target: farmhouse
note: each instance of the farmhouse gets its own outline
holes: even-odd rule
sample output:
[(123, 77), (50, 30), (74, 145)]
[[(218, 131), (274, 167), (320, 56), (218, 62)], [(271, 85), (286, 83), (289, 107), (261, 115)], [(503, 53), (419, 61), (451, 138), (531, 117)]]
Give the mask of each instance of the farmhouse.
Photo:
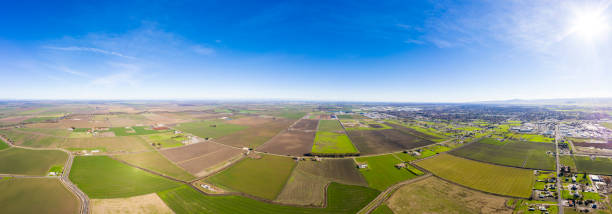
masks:
[(358, 168), (363, 169), (367, 168), (368, 166), (368, 164), (364, 163), (359, 163), (358, 166)]
[(404, 163), (397, 163), (399, 164), (395, 164), (395, 167), (399, 169), (406, 167), (406, 164)]

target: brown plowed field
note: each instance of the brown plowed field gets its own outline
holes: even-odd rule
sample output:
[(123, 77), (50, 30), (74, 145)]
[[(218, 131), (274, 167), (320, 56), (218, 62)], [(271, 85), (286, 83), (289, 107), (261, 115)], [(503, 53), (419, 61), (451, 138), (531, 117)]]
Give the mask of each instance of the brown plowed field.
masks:
[(239, 125), (251, 126), (255, 126), (263, 124), (269, 122), (273, 120), (272, 118), (266, 118), (257, 116), (254, 116), (250, 117), (244, 117), (233, 120), (226, 121), (225, 123)]
[(170, 160), (174, 162), (180, 162), (191, 159), (217, 151), (227, 147), (225, 146), (208, 142), (198, 143), (190, 145), (174, 148), (172, 149), (162, 150), (161, 153)]
[(293, 131), (284, 131), (267, 142), (256, 150), (260, 151), (275, 154), (285, 155), (302, 156), (305, 154), (310, 153), (314, 142), (315, 132)]
[(217, 142), (232, 146), (243, 147), (256, 148), (264, 143), (285, 129), (286, 129), (296, 120), (285, 119), (281, 119), (277, 118), (268, 122), (257, 125), (251, 126), (249, 128), (238, 131), (218, 139)]
[(316, 130), (318, 124), (318, 120), (307, 119), (303, 119), (299, 121), (294, 125), (292, 127), (293, 129), (302, 130)]
[(215, 152), (206, 154), (198, 157), (178, 163), (178, 165), (190, 173), (194, 175), (199, 177), (207, 174), (207, 169), (223, 163), (224, 162), (229, 161), (242, 154), (242, 150), (228, 147), (224, 148), (216, 151)]
[(363, 155), (386, 153), (396, 151), (408, 149), (433, 144), (434, 142), (417, 137), (406, 133), (396, 129), (385, 129), (383, 130), (350, 130), (348, 133), (353, 143)]

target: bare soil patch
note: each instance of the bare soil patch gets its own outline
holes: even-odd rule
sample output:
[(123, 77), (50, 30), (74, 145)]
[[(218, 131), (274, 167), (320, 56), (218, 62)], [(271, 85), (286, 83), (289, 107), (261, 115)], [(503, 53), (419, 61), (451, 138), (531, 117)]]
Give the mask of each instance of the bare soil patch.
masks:
[(242, 150), (228, 147), (219, 150), (212, 153), (210, 153), (182, 162), (178, 163), (178, 165), (190, 173), (198, 177), (201, 177), (210, 173), (215, 166), (220, 166), (230, 162), (242, 156)]
[(287, 119), (282, 119), (278, 118), (269, 121), (269, 122), (259, 124), (222, 137), (217, 140), (217, 142), (232, 146), (243, 147), (256, 148), (266, 142), (279, 133), (283, 130), (287, 129), (295, 120)]
[(318, 124), (318, 120), (306, 119), (302, 119), (299, 121), (291, 127), (292, 129), (301, 130), (312, 130), (312, 131), (316, 130)]
[(299, 156), (303, 156), (311, 151), (314, 142), (315, 132), (308, 132), (302, 131), (291, 130), (287, 131), (284, 131), (274, 137), (256, 150), (260, 151), (275, 154), (286, 155)]
[(175, 213), (154, 193), (150, 194), (126, 198), (106, 199), (92, 199), (90, 204), (91, 208), (91, 212), (94, 214), (113, 214), (117, 213), (128, 214), (168, 214)]
[(263, 124), (269, 122), (273, 120), (272, 118), (267, 118), (256, 116), (253, 116), (249, 117), (244, 117), (228, 121), (225, 123), (239, 125), (251, 126), (255, 126)]
[(415, 148), (435, 143), (432, 141), (426, 140), (413, 135), (411, 135), (396, 129), (385, 129), (383, 130), (349, 130), (348, 133), (353, 143), (363, 155), (384, 153)]
[(181, 162), (198, 157), (204, 155), (220, 150), (227, 147), (219, 144), (208, 142), (201, 142), (203, 143), (198, 143), (180, 147), (169, 149), (164, 150), (160, 151), (165, 157), (174, 162)]

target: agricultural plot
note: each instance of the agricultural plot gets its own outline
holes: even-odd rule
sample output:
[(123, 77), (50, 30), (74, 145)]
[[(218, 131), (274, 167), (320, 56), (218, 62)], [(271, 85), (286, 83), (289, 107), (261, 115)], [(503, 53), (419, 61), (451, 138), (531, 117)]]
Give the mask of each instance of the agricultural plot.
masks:
[(185, 181), (189, 181), (195, 178), (187, 172), (165, 158), (160, 154), (156, 151), (150, 151), (152, 152), (147, 152), (127, 154), (115, 156), (114, 157), (119, 160), (124, 161), (133, 165), (151, 170), (170, 177)]
[(355, 145), (363, 155), (378, 154), (410, 149), (428, 145), (435, 143), (432, 141), (426, 140), (410, 134), (406, 132), (403, 132), (397, 129), (384, 129), (380, 130), (349, 130), (348, 133)]
[(97, 123), (101, 123), (107, 125), (106, 127), (120, 127), (133, 126), (152, 125), (154, 122), (148, 119), (144, 116), (140, 114), (119, 114), (115, 115), (94, 115), (93, 120)]
[(275, 154), (286, 155), (299, 156), (303, 156), (307, 154), (311, 151), (314, 141), (315, 136), (315, 132), (311, 132), (295, 130), (288, 130), (282, 132), (271, 139), (267, 142), (256, 149), (258, 151), (270, 153)]
[(3, 150), (9, 148), (10, 146), (5, 142), (1, 139), (0, 140), (0, 150)]
[(444, 179), (464, 186), (483, 191), (503, 195), (526, 198), (531, 195), (531, 189), (534, 183), (534, 176), (532, 170), (521, 169), (488, 164), (461, 158), (446, 154), (441, 154), (437, 156), (417, 162), (417, 165)]
[(359, 169), (360, 173), (364, 176), (368, 183), (371, 188), (377, 189), (382, 191), (396, 183), (407, 180), (417, 177), (417, 175), (410, 171), (404, 168), (400, 169), (396, 168), (395, 165), (404, 162), (391, 154), (385, 155), (377, 156), (356, 158), (357, 163), (366, 163), (367, 167), (363, 169)]
[(358, 154), (359, 152), (357, 149), (352, 143), (350, 139), (346, 134), (342, 133), (329, 132), (317, 131), (311, 153), (314, 155), (343, 155)]
[(403, 132), (405, 132), (423, 139), (432, 141), (436, 142), (440, 142), (443, 141), (447, 139), (447, 137), (439, 133), (435, 130), (431, 128), (424, 128), (416, 126), (412, 126), (404, 125), (400, 123), (392, 122), (385, 123), (390, 126)]
[(320, 120), (319, 123), (318, 127), (318, 131), (327, 132), (338, 132), (343, 133), (344, 131), (339, 121), (337, 120)]
[(212, 171), (208, 169), (213, 169), (217, 166), (222, 166), (229, 163), (233, 160), (240, 157), (240, 153), (244, 152), (240, 149), (235, 148), (208, 142), (204, 142), (176, 148), (161, 150), (161, 154), (193, 175), (198, 177), (206, 175)]
[(319, 124), (318, 120), (308, 119), (302, 119), (297, 122), (291, 127), (292, 129), (301, 130), (316, 130), (317, 128), (318, 122)]
[(144, 140), (153, 145), (157, 148), (169, 148), (183, 146), (183, 141), (187, 140), (187, 136), (180, 134), (175, 134), (170, 132), (166, 132), (166, 133), (155, 134), (143, 136), (142, 137)]
[(491, 140), (484, 139), (485, 143), (477, 142), (469, 144), (451, 151), (450, 153), (457, 156), (480, 161), (504, 165), (526, 168), (550, 170), (555, 170), (555, 157), (551, 154), (553, 153), (547, 154), (547, 152), (555, 152), (554, 144), (518, 141), (514, 141), (504, 144), (498, 145), (500, 144), (486, 143)]
[(115, 136), (123, 136), (142, 135), (155, 134), (159, 133), (168, 132), (172, 130), (155, 130), (147, 126), (134, 126), (132, 127), (116, 127), (110, 128), (110, 131), (114, 132)]
[(469, 189), (456, 185), (450, 183), (435, 177), (430, 177), (404, 186), (400, 188), (387, 200), (386, 204), (393, 212), (398, 214), (405, 213), (507, 213), (511, 214), (513, 210), (505, 206), (506, 198), (492, 195)]
[(212, 120), (207, 121), (193, 122), (178, 124), (175, 128), (184, 132), (190, 133), (194, 135), (198, 136), (202, 138), (217, 138), (228, 135), (233, 133), (247, 128), (247, 126), (238, 125), (225, 123), (224, 121)]
[(14, 174), (40, 176), (47, 175), (52, 166), (63, 166), (69, 156), (65, 152), (54, 150), (33, 150), (18, 148), (9, 148), (0, 151), (0, 174)]
[(149, 144), (141, 138), (137, 136), (125, 136), (121, 137), (102, 137), (80, 138), (67, 138), (65, 141), (57, 143), (55, 146), (57, 147), (75, 151), (84, 150), (99, 150), (107, 152), (130, 152), (149, 151), (154, 149)]
[(125, 198), (107, 199), (90, 199), (91, 213), (143, 213), (166, 214), (172, 214), (173, 212), (159, 197), (156, 193), (153, 193), (145, 195), (137, 196)]
[(62, 137), (53, 136), (49, 135), (44, 135), (28, 132), (24, 132), (11, 129), (0, 129), (0, 135), (4, 136), (7, 140), (12, 141), (16, 145), (38, 148), (46, 148), (51, 147), (56, 144), (64, 141), (66, 139)]
[(270, 139), (276, 135), (283, 130), (288, 128), (295, 120), (283, 119), (275, 119), (262, 124), (252, 126), (247, 128), (230, 134), (220, 138), (217, 141), (224, 144), (233, 146), (242, 147), (256, 148)]
[(74, 161), (69, 178), (74, 183), (85, 193), (91, 198), (111, 198), (128, 197), (156, 192), (178, 187), (180, 183), (168, 180), (162, 177), (134, 168), (105, 156), (76, 156)]
[(292, 171), (296, 164), (291, 158), (268, 155), (264, 155), (259, 159), (254, 159), (248, 158), (236, 163), (229, 168), (205, 180), (222, 188), (241, 192), (266, 199), (274, 200), (284, 187)]
[(327, 193), (327, 206), (324, 208), (307, 208), (266, 203), (246, 197), (238, 196), (208, 196), (200, 193), (192, 188), (185, 186), (157, 193), (173, 211), (178, 214), (196, 213), (219, 214), (254, 213), (266, 214), (287, 213), (318, 214), (335, 214), (356, 213), (378, 195), (380, 192), (366, 187), (347, 185), (336, 183), (332, 183), (328, 186)]
[(573, 156), (571, 155), (560, 155), (559, 158), (560, 164), (564, 166), (568, 166), (572, 169), (577, 169), (575, 161)]
[(594, 159), (589, 158), (591, 157), (585, 156), (574, 156), (575, 163), (577, 168), (579, 172), (585, 172), (593, 174), (610, 175), (612, 175), (612, 160), (609, 158), (601, 157), (597, 157)]
[(367, 183), (361, 174), (356, 169), (354, 161), (350, 159), (328, 159), (321, 161), (300, 161), (294, 170), (283, 190), (278, 196), (276, 201), (283, 203), (303, 205), (322, 206), (325, 199), (325, 189), (329, 183), (334, 182), (355, 185), (367, 186)]
[(79, 202), (75, 196), (57, 179), (41, 178), (10, 178), (5, 179), (0, 179), (0, 206), (3, 213), (19, 213), (28, 214), (51, 213), (79, 213)]

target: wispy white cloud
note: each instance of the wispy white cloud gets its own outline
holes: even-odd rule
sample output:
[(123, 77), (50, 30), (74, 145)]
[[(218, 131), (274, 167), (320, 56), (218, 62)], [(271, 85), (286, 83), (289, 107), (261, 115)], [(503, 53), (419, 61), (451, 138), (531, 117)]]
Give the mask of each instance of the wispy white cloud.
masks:
[(196, 45), (192, 47), (193, 51), (199, 54), (204, 55), (214, 55), (216, 53), (215, 49), (207, 47), (205, 47), (200, 45)]
[(76, 46), (62, 47), (49, 46), (45, 46), (44, 48), (53, 50), (68, 51), (78, 51), (91, 52), (109, 55), (112, 55), (125, 58), (133, 59), (134, 57), (124, 55), (124, 54), (118, 52), (105, 50), (97, 48), (87, 47), (80, 47)]
[(121, 85), (136, 86), (138, 85), (140, 81), (138, 77), (141, 73), (141, 70), (139, 66), (132, 64), (123, 64), (113, 63), (111, 66), (115, 68), (116, 72), (103, 76), (98, 77), (92, 80), (91, 84), (96, 86), (113, 87)]

